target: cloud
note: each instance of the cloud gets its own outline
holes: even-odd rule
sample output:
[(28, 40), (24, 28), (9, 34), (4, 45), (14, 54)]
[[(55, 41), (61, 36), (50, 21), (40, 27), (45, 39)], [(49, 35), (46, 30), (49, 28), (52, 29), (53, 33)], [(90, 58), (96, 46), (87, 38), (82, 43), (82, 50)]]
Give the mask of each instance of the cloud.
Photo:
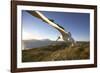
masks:
[(39, 35), (34, 34), (24, 31), (22, 33), (22, 40), (24, 40), (35, 39), (40, 40), (45, 39), (45, 38)]

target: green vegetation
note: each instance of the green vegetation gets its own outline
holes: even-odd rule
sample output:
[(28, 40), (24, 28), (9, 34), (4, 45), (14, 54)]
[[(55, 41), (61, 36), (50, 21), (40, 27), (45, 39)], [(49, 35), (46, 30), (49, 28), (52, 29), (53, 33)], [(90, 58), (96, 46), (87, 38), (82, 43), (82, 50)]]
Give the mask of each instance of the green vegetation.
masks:
[(64, 43), (58, 44), (59, 45), (55, 44), (43, 47), (38, 48), (34, 48), (27, 50), (23, 50), (22, 53), (22, 62), (30, 62), (45, 61), (53, 61), (68, 60), (78, 60), (85, 59), (89, 59), (90, 50), (89, 52), (90, 48), (89, 50), (89, 42), (77, 42), (77, 45), (72, 47), (69, 46)]

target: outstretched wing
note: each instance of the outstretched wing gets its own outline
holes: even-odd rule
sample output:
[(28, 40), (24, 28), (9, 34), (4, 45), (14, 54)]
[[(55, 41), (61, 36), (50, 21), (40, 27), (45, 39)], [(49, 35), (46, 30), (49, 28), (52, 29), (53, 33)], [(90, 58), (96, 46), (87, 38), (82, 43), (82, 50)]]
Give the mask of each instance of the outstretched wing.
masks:
[(34, 16), (39, 19), (47, 23), (55, 28), (59, 31), (65, 32), (64, 28), (58, 24), (54, 23), (54, 22), (53, 18), (52, 20), (50, 19), (49, 21), (49, 18), (48, 18), (41, 13), (42, 12), (36, 11), (26, 11), (33, 16)]

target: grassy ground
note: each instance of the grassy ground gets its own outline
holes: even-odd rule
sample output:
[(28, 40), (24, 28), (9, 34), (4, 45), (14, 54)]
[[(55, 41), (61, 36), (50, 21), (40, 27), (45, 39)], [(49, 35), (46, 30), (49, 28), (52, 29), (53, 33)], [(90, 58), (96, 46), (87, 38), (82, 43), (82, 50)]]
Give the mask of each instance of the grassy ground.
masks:
[(89, 42), (77, 42), (77, 45), (72, 47), (69, 46), (64, 43), (60, 44), (56, 45), (58, 44), (55, 44), (43, 47), (38, 48), (34, 48), (27, 50), (23, 50), (22, 53), (22, 62), (30, 62), (45, 61), (53, 61), (68, 60), (78, 60), (85, 59), (89, 59), (89, 53), (90, 55), (89, 48)]

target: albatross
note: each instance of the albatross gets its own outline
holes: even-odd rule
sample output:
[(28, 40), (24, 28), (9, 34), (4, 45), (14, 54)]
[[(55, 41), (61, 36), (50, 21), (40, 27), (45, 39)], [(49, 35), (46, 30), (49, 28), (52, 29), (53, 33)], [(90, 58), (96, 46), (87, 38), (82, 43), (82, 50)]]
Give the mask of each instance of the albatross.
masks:
[(42, 12), (38, 11), (26, 11), (33, 16), (34, 16), (39, 19), (46, 23), (47, 23), (51, 26), (58, 30), (61, 34), (58, 38), (57, 40), (61, 38), (62, 38), (62, 40), (66, 43), (70, 42), (72, 47), (73, 46), (75, 45), (75, 41), (72, 37), (70, 32), (66, 32), (64, 28), (60, 25), (54, 22), (54, 20), (47, 18)]

